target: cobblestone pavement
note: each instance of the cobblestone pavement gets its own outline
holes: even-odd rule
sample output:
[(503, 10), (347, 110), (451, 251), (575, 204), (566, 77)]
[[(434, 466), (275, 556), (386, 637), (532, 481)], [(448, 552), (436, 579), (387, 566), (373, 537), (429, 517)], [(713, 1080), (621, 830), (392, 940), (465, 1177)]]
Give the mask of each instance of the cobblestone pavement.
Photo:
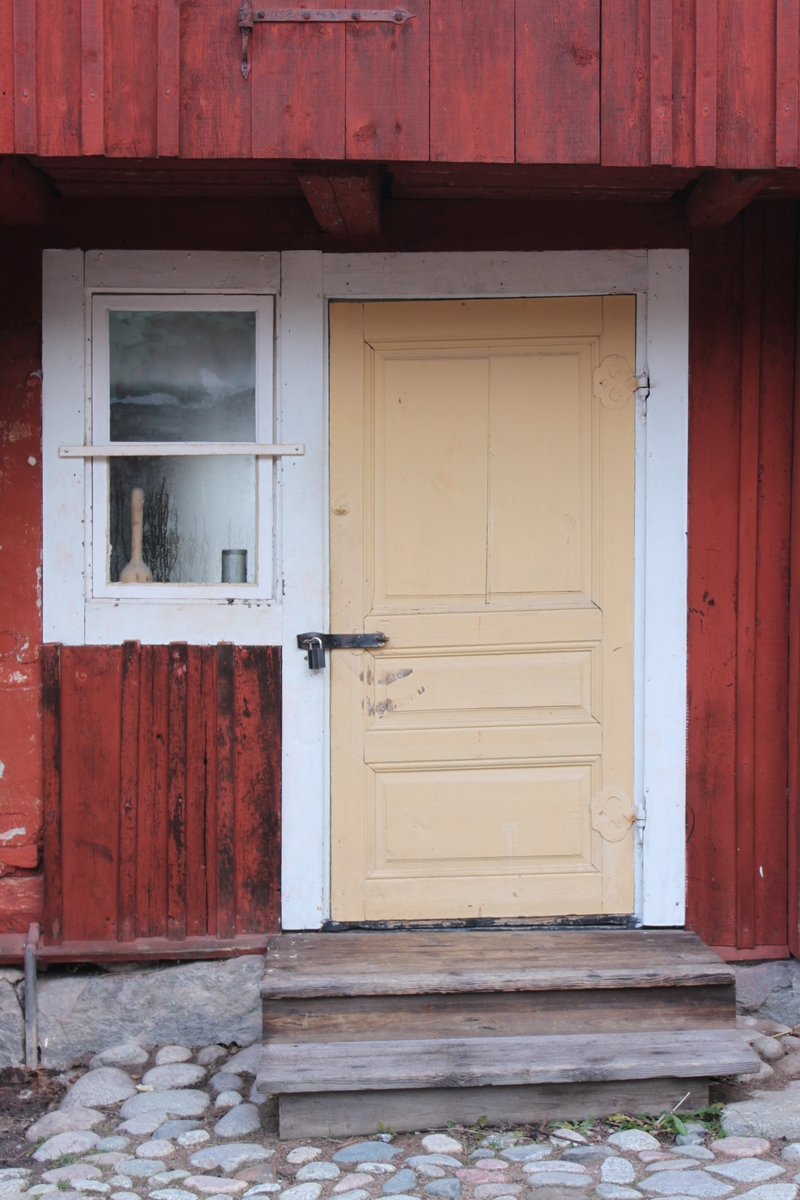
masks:
[[(0, 1200), (63, 1193), (53, 1200), (87, 1200), (87, 1193), (119, 1200), (207, 1200), (276, 1196), (276, 1200), (406, 1200), (518, 1200), (578, 1200), (581, 1195), (607, 1200), (683, 1199), (712, 1200), (795, 1200), (800, 1186), (800, 1137), (715, 1136), (708, 1125), (690, 1124), (686, 1135), (640, 1129), (617, 1131), (607, 1122), (584, 1123), (580, 1130), (547, 1122), (540, 1127), (508, 1131), (455, 1128), (395, 1135), (391, 1131), (360, 1139), (311, 1139), (306, 1143), (278, 1141), (273, 1101), (257, 1091), (254, 1078), (261, 1048), (163, 1046), (154, 1052), (133, 1043), (108, 1049), (61, 1079), (69, 1085), (58, 1106), (31, 1123), (17, 1141), (6, 1139), (7, 1155), (0, 1169)], [(795, 1035), (775, 1030), (766, 1036), (774, 1043)], [(800, 1128), (800, 1095), (790, 1104)], [(775, 1044), (756, 1046), (779, 1060)], [(782, 1049), (786, 1056), (796, 1051), (790, 1040)], [(764, 1094), (774, 1106), (774, 1090)], [(788, 1081), (787, 1098), (796, 1086)]]

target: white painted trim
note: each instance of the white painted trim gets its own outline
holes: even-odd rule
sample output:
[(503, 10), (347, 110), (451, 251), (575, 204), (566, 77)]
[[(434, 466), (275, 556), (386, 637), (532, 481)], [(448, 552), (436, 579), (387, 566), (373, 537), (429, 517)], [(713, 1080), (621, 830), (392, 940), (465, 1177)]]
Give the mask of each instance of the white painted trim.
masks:
[(558, 251), (499, 254), (491, 252), (364, 254), (349, 255), (325, 254), (323, 262), (325, 299), (424, 299), (514, 297), (558, 295), (623, 294), (646, 292), (648, 285), (647, 250), (632, 251)]
[(128, 292), (237, 292), (263, 294), (277, 293), (280, 286), (280, 254), (276, 252), (264, 253), (257, 252), (116, 250), (87, 251), (85, 266), (85, 286), (93, 291), (116, 290)]
[(43, 417), (43, 527), (43, 640), (79, 644), (84, 642), (84, 504), (85, 462), (62, 460), (58, 454), (59, 444), (84, 442), (85, 393), (84, 254), (79, 250), (45, 250), (43, 254), (42, 391)]
[(302, 440), (307, 447), (305, 457), (281, 460), (283, 614), (282, 887), (282, 922), (285, 929), (316, 929), (328, 915), (329, 857), (329, 759), (327, 734), (328, 672), (309, 672), (305, 655), (297, 649), (296, 634), (327, 628), (327, 463), (328, 457), (326, 368), (327, 358), (326, 315), (322, 284), (323, 256), (317, 252), (287, 252), (282, 255), (282, 289), (279, 320), (278, 437)]
[(647, 925), (683, 925), (685, 904), (685, 791), (686, 769), (688, 426), (689, 251), (649, 251), (647, 348), (650, 385), (647, 412), (645, 571), (645, 651), (643, 735), (643, 771), (647, 819), (644, 831), (642, 920)]

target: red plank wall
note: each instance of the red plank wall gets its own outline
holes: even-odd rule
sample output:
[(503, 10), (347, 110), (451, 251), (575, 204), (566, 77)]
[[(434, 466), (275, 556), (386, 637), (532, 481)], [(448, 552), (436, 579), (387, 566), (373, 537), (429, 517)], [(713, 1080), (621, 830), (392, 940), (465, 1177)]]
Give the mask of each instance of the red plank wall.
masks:
[(694, 234), (691, 281), (689, 595), (688, 925), (727, 957), (758, 958), (786, 955), (797, 933), (788, 923), (790, 857), (787, 818), (789, 659), (789, 569), (796, 302), (797, 209), (791, 204), (756, 204), (723, 230)]
[(0, 934), (24, 932), (41, 911), (42, 897), (41, 877), (35, 873), (41, 839), (41, 727), (40, 656), (41, 630), (40, 597), (41, 537), (41, 362), (38, 325), (11, 323), (21, 295), (2, 285), (0, 309)]
[[(62, 0), (0, 0), (0, 154), (223, 157), (419, 160), (478, 162), (596, 163), (635, 166), (652, 163), (746, 168), (798, 166), (798, 0), (493, 0), (406, 0), (415, 18), (403, 25), (257, 25), (251, 38), (252, 71), (247, 82), (241, 76), (237, 0)], [(281, 7), (283, 0), (263, 0), (259, 8)]]

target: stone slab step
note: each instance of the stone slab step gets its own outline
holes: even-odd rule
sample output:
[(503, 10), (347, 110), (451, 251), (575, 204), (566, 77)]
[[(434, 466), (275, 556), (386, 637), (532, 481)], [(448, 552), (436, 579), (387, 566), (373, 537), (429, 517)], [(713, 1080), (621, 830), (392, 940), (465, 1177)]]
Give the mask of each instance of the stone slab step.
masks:
[(738, 1032), (726, 1029), (525, 1037), (454, 1038), (395, 1041), (303, 1043), (273, 1043), (264, 1046), (258, 1078), (259, 1089), (274, 1093), (306, 1093), (425, 1088), (452, 1088), (647, 1079), (668, 1077), (686, 1079), (735, 1074), (758, 1070), (760, 1060)]

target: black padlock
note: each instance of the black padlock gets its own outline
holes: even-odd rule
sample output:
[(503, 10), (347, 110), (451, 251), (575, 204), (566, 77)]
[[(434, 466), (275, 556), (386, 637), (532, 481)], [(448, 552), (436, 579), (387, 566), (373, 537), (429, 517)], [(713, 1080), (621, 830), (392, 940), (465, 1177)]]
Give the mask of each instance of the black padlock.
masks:
[(320, 637), (311, 637), (308, 642), (308, 665), (310, 670), (317, 670), (324, 669), (326, 664), (325, 659), (325, 651), (323, 643)]

